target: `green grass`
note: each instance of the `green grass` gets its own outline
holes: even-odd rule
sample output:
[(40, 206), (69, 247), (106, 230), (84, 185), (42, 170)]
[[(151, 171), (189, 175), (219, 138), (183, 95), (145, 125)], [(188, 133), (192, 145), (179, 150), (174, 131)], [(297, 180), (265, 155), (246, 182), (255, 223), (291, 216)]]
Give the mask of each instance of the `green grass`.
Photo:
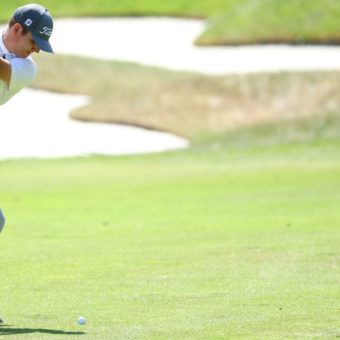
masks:
[[(7, 339), (230, 339), (238, 338), (271, 339), (334, 338), (340, 335), (339, 320), (339, 261), (340, 223), (338, 209), (340, 203), (339, 188), (340, 182), (339, 141), (326, 142), (314, 143), (212, 150), (206, 148), (144, 156), (79, 158), (62, 160), (23, 160), (1, 161), (0, 170), (1, 206), (7, 217), (7, 224), (0, 238), (1, 270), (2, 283), (0, 292), (1, 312), (6, 324), (0, 327), (0, 335)], [(76, 319), (81, 315), (87, 317), (87, 326), (79, 326)]]
[(242, 3), (235, 5), (231, 10), (221, 13), (210, 18), (210, 27), (202, 36), (198, 38), (197, 43), (204, 45), (235, 45), (259, 43), (314, 43), (319, 44), (336, 43), (340, 42), (339, 26), (340, 8), (340, 3), (335, 0), (328, 0), (324, 1), (314, 0), (309, 1), (299, 0), (290, 0), (286, 1), (278, 0), (274, 0), (270, 1), (266, 0), (249, 0)]
[[(128, 64), (96, 61), (80, 58), (51, 56), (47, 59), (38, 58), (40, 73), (35, 85), (48, 89), (92, 95), (92, 105), (72, 114), (111, 121), (123, 119), (127, 122), (164, 129), (187, 136), (196, 143), (190, 150), (143, 156), (77, 158), (53, 160), (9, 160), (0, 162), (0, 205), (7, 217), (6, 226), (0, 237), (1, 272), (0, 313), (6, 323), (0, 327), (0, 337), (7, 339), (227, 339), (295, 339), (312, 338), (333, 339), (340, 336), (339, 249), (340, 159), (338, 73), (258, 75), (231, 77), (204, 77), (196, 74), (171, 72)], [(95, 6), (85, 1), (45, 2), (58, 16), (75, 15), (161, 13), (212, 16), (222, 31), (220, 2), (145, 2), (124, 2), (98, 1)], [(238, 125), (238, 129), (230, 129), (230, 118), (244, 116), (246, 121), (263, 117), (264, 107), (268, 118), (262, 125)], [(1, 4), (1, 15), (7, 16), (19, 2)], [(254, 2), (245, 16), (250, 26), (253, 13), (261, 14)], [(187, 105), (183, 112), (175, 106), (181, 93), (185, 95)], [(280, 4), (284, 12), (297, 6), (297, 2), (288, 1)], [(121, 116), (95, 117), (93, 112), (116, 112)], [(77, 325), (78, 316), (87, 316), (87, 326)], [(335, 14), (338, 6), (335, 2), (323, 2), (321, 8), (332, 5)], [(232, 27), (243, 27), (235, 15)], [(221, 37), (213, 32), (215, 42)], [(316, 6), (317, 2), (310, 1), (308, 6)], [(271, 20), (262, 24), (271, 27)]]
[[(147, 0), (134, 0), (136, 1), (126, 0), (115, 1), (109, 0), (100, 0), (96, 1), (96, 6), (89, 0), (45, 0), (43, 3), (55, 17), (84, 16), (104, 16), (131, 15), (135, 16), (146, 15), (165, 15), (193, 17), (198, 17), (203, 18), (220, 12), (228, 9), (235, 4), (239, 3), (239, 1), (233, 0), (198, 0), (194, 1), (190, 0), (171, 0), (167, 1)], [(12, 15), (15, 8), (24, 4), (31, 3), (27, 1), (14, 0), (10, 3), (5, 3), (1, 4), (1, 8), (0, 21), (7, 21), (9, 15)]]
[[(275, 42), (284, 43), (340, 43), (339, 31), (340, 3), (336, 0), (241, 0), (171, 0), (167, 1), (147, 0), (122, 0), (118, 1), (106, 0), (97, 0), (95, 7), (92, 0), (45, 0), (44, 4), (55, 17), (86, 16), (127, 16), (154, 15), (205, 18), (209, 18), (209, 28), (202, 36), (197, 39), (197, 44), (208, 45), (242, 44)], [(5, 2), (1, 4), (0, 22), (6, 22), (16, 7), (31, 2), (15, 0), (10, 2)]]

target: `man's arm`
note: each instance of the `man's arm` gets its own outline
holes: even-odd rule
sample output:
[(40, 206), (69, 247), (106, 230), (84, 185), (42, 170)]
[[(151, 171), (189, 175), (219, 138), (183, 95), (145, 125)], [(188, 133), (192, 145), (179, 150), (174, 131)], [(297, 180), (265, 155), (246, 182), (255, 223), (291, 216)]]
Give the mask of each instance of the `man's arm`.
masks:
[(2, 79), (5, 83), (9, 84), (11, 79), (11, 64), (6, 59), (0, 58), (0, 79)]

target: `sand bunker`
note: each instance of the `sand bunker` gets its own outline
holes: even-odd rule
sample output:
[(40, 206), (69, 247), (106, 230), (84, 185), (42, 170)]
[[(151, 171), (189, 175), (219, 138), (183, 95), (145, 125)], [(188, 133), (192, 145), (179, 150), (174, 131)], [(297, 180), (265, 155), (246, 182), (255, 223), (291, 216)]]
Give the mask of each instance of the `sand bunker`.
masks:
[(95, 154), (115, 155), (141, 153), (156, 152), (188, 147), (188, 141), (171, 134), (127, 126), (109, 124), (81, 122), (70, 119), (68, 113), (72, 109), (86, 104), (89, 99), (84, 96), (63, 95), (30, 89), (26, 89), (18, 94), (17, 97), (0, 108), (0, 124), (1, 128), (0, 139), (0, 159), (28, 157), (46, 158), (80, 156)]
[[(55, 52), (106, 59), (128, 61), (180, 70), (186, 70), (210, 74), (222, 74), (290, 70), (321, 70), (340, 69), (340, 47), (324, 47), (274, 45), (237, 47), (195, 47), (192, 42), (205, 28), (205, 22), (200, 20), (165, 18), (73, 18), (55, 20), (55, 29), (51, 39)], [(0, 107), (0, 159), (19, 157), (62, 157), (95, 154), (105, 154), (110, 155), (155, 152), (188, 147), (188, 141), (169, 134), (120, 125), (76, 122), (69, 119), (68, 114), (71, 110), (87, 103), (87, 97), (55, 94), (36, 90), (25, 89), (8, 103)]]
[(61, 19), (56, 20), (55, 30), (51, 39), (56, 52), (73, 54), (106, 59), (130, 61), (148, 65), (153, 65), (178, 70), (188, 70), (208, 74), (222, 74), (290, 70), (325, 70), (340, 69), (340, 46), (302, 46), (280, 45), (264, 45), (236, 47), (197, 47), (193, 45), (194, 40), (205, 30), (206, 22), (201, 20), (156, 17), (146, 18), (99, 18)]

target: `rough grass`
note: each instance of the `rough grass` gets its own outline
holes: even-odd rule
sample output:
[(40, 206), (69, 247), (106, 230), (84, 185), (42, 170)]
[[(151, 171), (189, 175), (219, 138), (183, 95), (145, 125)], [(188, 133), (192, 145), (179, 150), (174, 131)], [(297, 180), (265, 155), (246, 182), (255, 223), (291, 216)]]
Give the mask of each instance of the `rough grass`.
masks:
[(259, 43), (292, 43), (296, 44), (307, 43), (323, 44), (336, 43), (340, 42), (339, 26), (340, 8), (340, 3), (336, 0), (327, 0), (323, 1), (315, 0), (306, 1), (302, 0), (250, 0), (236, 4), (229, 10), (214, 16), (209, 19), (210, 27), (202, 36), (198, 38), (197, 43), (203, 45), (235, 45)]
[[(106, 0), (98, 0), (94, 7), (92, 1), (88, 0), (45, 0), (43, 4), (56, 17), (85, 16), (129, 16), (152, 15), (163, 15), (203, 18), (227, 10), (235, 4), (239, 3), (239, 1), (233, 0), (198, 0), (194, 1), (190, 0), (171, 0), (167, 1), (151, 0), (122, 0), (118, 1)], [(27, 1), (14, 0), (10, 2), (5, 2), (1, 4), (0, 22), (5, 22), (12, 13), (16, 7), (21, 6), (26, 3), (31, 3)]]
[(39, 73), (35, 85), (49, 90), (91, 95), (93, 101), (87, 106), (72, 112), (71, 117), (81, 120), (131, 124), (154, 129), (163, 130), (187, 137), (194, 141), (205, 135), (221, 135), (236, 128), (251, 126), (267, 123), (295, 122), (296, 120), (315, 119), (316, 125), (322, 125), (323, 117), (338, 116), (340, 111), (340, 72), (278, 73), (273, 73), (216, 77), (189, 73), (169, 71), (162, 69), (146, 67), (133, 64), (94, 60), (75, 57), (38, 55)]
[[(340, 43), (339, 29), (340, 7), (340, 2), (336, 0), (240, 0), (171, 0), (167, 1), (143, 0), (123, 0), (119, 1), (105, 0), (97, 0), (95, 7), (92, 0), (45, 0), (44, 4), (55, 17), (86, 16), (120, 16), (153, 15), (191, 17), (200, 18), (208, 18), (211, 27), (195, 42), (201, 45), (216, 45), (278, 42), (283, 43)], [(14, 0), (10, 2), (3, 1), (0, 6), (0, 22), (6, 22), (16, 7), (30, 2)]]

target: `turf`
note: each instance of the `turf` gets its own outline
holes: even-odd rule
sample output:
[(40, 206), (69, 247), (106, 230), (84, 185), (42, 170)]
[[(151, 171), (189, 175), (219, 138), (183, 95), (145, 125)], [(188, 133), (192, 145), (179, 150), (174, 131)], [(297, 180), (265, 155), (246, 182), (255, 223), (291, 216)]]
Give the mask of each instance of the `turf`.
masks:
[[(340, 42), (339, 28), (340, 4), (337, 0), (242, 0), (174, 0), (163, 1), (151, 0), (122, 0), (118, 1), (106, 0), (97, 0), (95, 7), (92, 0), (45, 0), (43, 3), (55, 17), (90, 16), (131, 16), (152, 15), (207, 18), (209, 25), (208, 29), (202, 36), (197, 39), (197, 44), (204, 45), (221, 45), (277, 42), (275, 43), (292, 43), (296, 44), (311, 43), (323, 44)], [(3, 2), (0, 6), (0, 22), (6, 22), (16, 7), (31, 2), (27, 1), (14, 0), (10, 2)]]
[(210, 25), (209, 29), (199, 38), (197, 42), (202, 45), (238, 45), (258, 43), (277, 43), (300, 44), (310, 43), (317, 44), (328, 44), (333, 43), (340, 44), (339, 26), (340, 2), (333, 0), (323, 0), (325, 1), (313, 0), (308, 1), (300, 0), (289, 0), (285, 1), (279, 0), (248, 0), (236, 4), (226, 11), (220, 13), (211, 17), (209, 21)]
[[(199, 147), (184, 151), (142, 156), (80, 158), (60, 160), (23, 160), (1, 161), (0, 168), (1, 205), (7, 216), (7, 224), (0, 238), (1, 272), (2, 281), (0, 293), (1, 313), (5, 323), (0, 329), (0, 336), (9, 339), (230, 339), (238, 338), (269, 339), (335, 338), (340, 335), (339, 320), (339, 263), (340, 222), (338, 210), (340, 202), (339, 189), (340, 182), (339, 141), (320, 141), (288, 145), (245, 147), (237, 149)], [(86, 316), (88, 321), (86, 326), (77, 325), (77, 316)]]

